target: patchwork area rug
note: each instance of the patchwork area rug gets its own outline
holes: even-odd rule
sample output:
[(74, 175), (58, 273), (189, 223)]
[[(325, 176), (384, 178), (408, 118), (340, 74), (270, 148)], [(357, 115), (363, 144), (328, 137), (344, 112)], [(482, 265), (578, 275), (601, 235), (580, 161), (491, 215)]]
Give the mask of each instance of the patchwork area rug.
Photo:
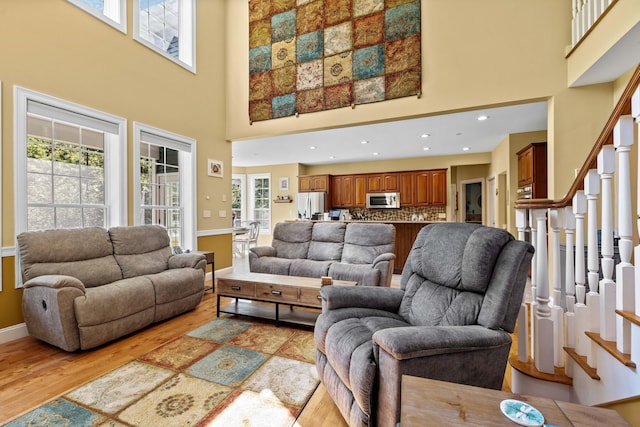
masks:
[(110, 372), (87, 383), (5, 425), (8, 426), (275, 426), (291, 426), (319, 383), (314, 363), (315, 349), (312, 331), (223, 318), (218, 318)]

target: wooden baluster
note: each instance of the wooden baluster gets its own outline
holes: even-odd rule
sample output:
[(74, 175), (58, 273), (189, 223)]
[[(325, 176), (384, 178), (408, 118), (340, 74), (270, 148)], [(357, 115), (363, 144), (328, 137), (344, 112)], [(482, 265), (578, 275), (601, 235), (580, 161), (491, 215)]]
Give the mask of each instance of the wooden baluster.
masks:
[[(632, 96), (631, 105), (632, 115), (640, 130), (640, 89), (639, 87)], [(640, 317), (640, 268), (636, 268), (635, 271), (635, 314)], [(640, 231), (640, 197), (637, 200), (637, 208), (636, 212), (637, 218), (637, 226)], [(640, 245), (635, 247), (634, 256), (634, 262), (639, 263), (640, 265)], [(640, 174), (638, 174), (637, 181), (637, 193), (640, 194)], [(640, 157), (638, 163), (640, 166)]]
[[(618, 171), (617, 175), (618, 189), (617, 195), (618, 205), (618, 233), (620, 238), (618, 244), (621, 261), (616, 267), (616, 280), (617, 284), (616, 295), (616, 309), (633, 312), (635, 299), (635, 270), (631, 262), (632, 244), (632, 220), (630, 167), (629, 154), (634, 141), (634, 131), (633, 118), (629, 116), (622, 116), (614, 128), (613, 137), (618, 157)], [(618, 351), (629, 354), (631, 350), (631, 323), (621, 316), (616, 316), (616, 338)], [(640, 256), (636, 252), (636, 257)]]
[(549, 223), (552, 233), (553, 241), (552, 266), (553, 278), (552, 282), (553, 290), (553, 304), (550, 308), (553, 325), (554, 355), (554, 366), (559, 367), (564, 367), (564, 312), (561, 305), (561, 296), (562, 292), (561, 273), (560, 246), (560, 231), (563, 226), (563, 220), (560, 209), (549, 209)]
[[(564, 315), (564, 342), (566, 347), (576, 348), (575, 337), (575, 316), (574, 312), (575, 300), (575, 277), (574, 270), (575, 266), (574, 251), (574, 236), (576, 224), (572, 206), (568, 206), (563, 209), (566, 254), (565, 263), (565, 291), (566, 311)], [(572, 363), (565, 365), (565, 374), (572, 378)]]
[(578, 190), (573, 198), (573, 211), (576, 222), (576, 255), (575, 259), (576, 293), (576, 303), (574, 308), (575, 318), (575, 334), (576, 352), (582, 356), (586, 356), (589, 345), (588, 338), (584, 333), (587, 330), (588, 322), (587, 308), (585, 304), (586, 289), (585, 282), (584, 233), (584, 216), (587, 210), (586, 203), (586, 198), (583, 190)]
[(572, 3), (572, 46), (575, 46), (579, 39), (579, 27), (578, 22), (579, 24), (578, 3), (582, 0), (573, 0)]
[(549, 304), (548, 261), (547, 256), (546, 209), (533, 209), (533, 215), (536, 221), (537, 237), (536, 251), (538, 252), (537, 261), (537, 279), (535, 299), (537, 303), (535, 311), (535, 325), (533, 333), (535, 334), (534, 361), (536, 369), (541, 372), (554, 374), (554, 343), (553, 338), (554, 334), (553, 325)]
[(610, 341), (616, 341), (616, 316), (615, 312), (616, 296), (616, 285), (613, 279), (614, 264), (613, 231), (613, 209), (612, 180), (615, 169), (615, 148), (611, 145), (605, 145), (598, 155), (598, 173), (601, 178), (602, 211), (601, 220), (601, 266), (603, 277), (599, 284), (600, 304), (599, 327), (601, 338)]
[[(518, 360), (524, 363), (528, 362), (529, 356), (528, 346), (529, 328), (528, 326), (529, 322), (529, 316), (528, 307), (526, 303), (526, 292), (523, 296), (523, 300), (521, 304), (518, 316), (518, 332), (517, 336), (518, 342)], [(518, 239), (524, 241), (526, 236), (527, 220), (527, 209), (516, 209), (516, 226), (518, 233)]]
[[(596, 169), (589, 170), (584, 180), (584, 191), (587, 198), (587, 259), (589, 291), (587, 294), (587, 301), (588, 323), (587, 330), (591, 332), (599, 333), (600, 307), (600, 297), (598, 292), (599, 282), (599, 266), (598, 251), (597, 228), (597, 200), (600, 190), (600, 181)], [(587, 363), (592, 367), (596, 368), (596, 362), (593, 352), (587, 350)], [(591, 351), (592, 346), (588, 346)]]

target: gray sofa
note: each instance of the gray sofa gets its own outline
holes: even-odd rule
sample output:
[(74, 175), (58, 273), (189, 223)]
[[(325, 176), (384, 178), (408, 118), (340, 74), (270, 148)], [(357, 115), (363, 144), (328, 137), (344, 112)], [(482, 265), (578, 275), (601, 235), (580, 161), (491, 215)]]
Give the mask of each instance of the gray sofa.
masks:
[(531, 259), (534, 251), (529, 243), (515, 240), (507, 231), (475, 224), (457, 223), (427, 225), (418, 234), (403, 270), (400, 289), (328, 286), (321, 288), (323, 311), (315, 323), (316, 365), (320, 378), (350, 427), (395, 427), (400, 417), (401, 375), (410, 375), (494, 389), (501, 389), (511, 343), (511, 337), (522, 300)]
[(395, 228), (392, 224), (373, 223), (317, 222), (299, 221), (278, 223), (274, 226), (272, 245), (251, 248), (249, 255), (250, 271), (254, 272), (307, 277), (315, 277), (330, 276), (334, 279), (356, 281), (362, 286), (390, 286), (394, 263)]
[(203, 296), (206, 261), (204, 255), (191, 253), (172, 255), (169, 237), (164, 227), (152, 225), (130, 227), (66, 229), (26, 232), (17, 236), (24, 286), (22, 305), (23, 316), (30, 335), (68, 351), (89, 349), (194, 308), (199, 304)]

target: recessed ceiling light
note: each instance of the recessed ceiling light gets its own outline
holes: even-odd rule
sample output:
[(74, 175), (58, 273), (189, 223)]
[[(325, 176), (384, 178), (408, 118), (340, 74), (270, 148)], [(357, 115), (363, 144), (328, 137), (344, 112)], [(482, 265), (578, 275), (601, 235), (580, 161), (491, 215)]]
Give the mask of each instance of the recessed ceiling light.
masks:
[(430, 147), (424, 147), (423, 150), (425, 151), (429, 151), (430, 149)]
[(333, 160), (333, 159), (337, 158), (334, 156), (330, 156), (329, 159)]
[(458, 132), (457, 131), (456, 136), (458, 136), (462, 135), (462, 132)]
[(488, 119), (490, 117), (486, 115), (481, 115), (477, 117), (477, 120), (480, 121), (484, 121)]
[(312, 150), (314, 150), (318, 147), (314, 146), (311, 146), (309, 148)]
[(378, 156), (380, 154), (377, 152), (373, 152), (374, 157), (375, 156)]
[(363, 144), (368, 144), (368, 141), (367, 140), (363, 140), (362, 139), (361, 144), (365, 145)]
[(421, 138), (426, 138), (430, 137), (430, 134), (425, 133), (421, 135)]
[(468, 147), (463, 147), (462, 150), (464, 151), (468, 151), (471, 149)]

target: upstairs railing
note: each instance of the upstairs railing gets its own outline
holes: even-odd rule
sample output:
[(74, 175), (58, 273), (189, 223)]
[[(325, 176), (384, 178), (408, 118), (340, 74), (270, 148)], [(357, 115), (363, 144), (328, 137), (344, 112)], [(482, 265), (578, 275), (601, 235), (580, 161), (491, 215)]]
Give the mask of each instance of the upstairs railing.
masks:
[(572, 10), (573, 14), (572, 23), (572, 48), (576, 47), (582, 38), (585, 37), (598, 21), (617, 0), (573, 0)]
[[(516, 202), (516, 226), (521, 240), (529, 230), (536, 252), (532, 265), (532, 300), (522, 304), (518, 326), (518, 364), (534, 364), (536, 372), (553, 375), (561, 368), (570, 379), (578, 365), (594, 381), (598, 382), (603, 371), (614, 378), (593, 384), (594, 390), (573, 390), (582, 404), (591, 404), (614, 400), (640, 394), (640, 385), (635, 360), (640, 357), (640, 333), (632, 334), (633, 325), (640, 325), (640, 271), (631, 262), (633, 246), (633, 219), (637, 219), (640, 229), (640, 185), (631, 182), (630, 152), (635, 142), (634, 122), (640, 124), (640, 65), (636, 70), (574, 182), (564, 198), (557, 200), (523, 200)], [(564, 286), (562, 282), (561, 232), (565, 236)], [(632, 188), (636, 190), (639, 204), (634, 213), (631, 201)], [(631, 381), (631, 386), (616, 384), (621, 375)], [(640, 245), (635, 247), (635, 261), (640, 263)], [(620, 256), (617, 264), (614, 250), (616, 237)], [(598, 206), (600, 206), (600, 224), (598, 224)], [(612, 360), (621, 367), (611, 367)], [(617, 220), (613, 218), (615, 202)], [(617, 186), (613, 190), (614, 176)]]

